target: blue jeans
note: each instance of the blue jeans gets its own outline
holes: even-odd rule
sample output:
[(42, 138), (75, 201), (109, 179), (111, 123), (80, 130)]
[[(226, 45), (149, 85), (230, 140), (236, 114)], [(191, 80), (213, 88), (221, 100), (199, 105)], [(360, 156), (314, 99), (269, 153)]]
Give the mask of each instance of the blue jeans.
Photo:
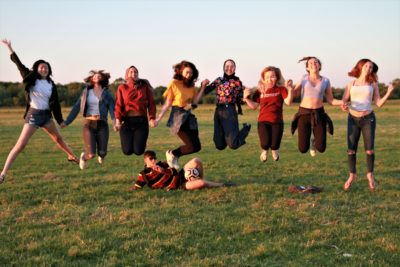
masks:
[(214, 138), (213, 138), (215, 145), (218, 150), (223, 150), (228, 146), (232, 149), (236, 149), (245, 144), (245, 140), (249, 132), (249, 129), (244, 127), (239, 131), (238, 118), (238, 114), (236, 108), (234, 104), (218, 104), (214, 116)]

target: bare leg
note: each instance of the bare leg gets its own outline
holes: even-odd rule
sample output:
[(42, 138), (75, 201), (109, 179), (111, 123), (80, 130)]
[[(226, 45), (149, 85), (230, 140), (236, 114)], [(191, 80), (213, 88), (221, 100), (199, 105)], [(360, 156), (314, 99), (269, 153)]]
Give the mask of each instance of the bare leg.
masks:
[(194, 180), (186, 182), (186, 189), (189, 190), (194, 190), (204, 188), (210, 188), (221, 187), (225, 185), (222, 183), (213, 182), (207, 181), (203, 179), (196, 179), (198, 180)]
[(367, 175), (367, 177), (369, 185), (370, 191), (374, 191), (376, 189), (377, 185), (374, 179), (374, 173), (372, 172), (368, 172)]
[(22, 130), (17, 142), (10, 152), (4, 165), (3, 169), (1, 173), (2, 176), (5, 176), (7, 172), (18, 155), (25, 147), (28, 143), (31, 137), (35, 132), (38, 129), (34, 127), (26, 123), (25, 123)]
[(75, 162), (79, 162), (79, 161), (70, 148), (65, 142), (63, 139), (63, 138), (55, 125), (53, 121), (51, 121), (43, 127), (43, 130), (48, 133), (54, 142), (56, 142), (57, 146), (67, 154), (69, 160), (74, 159)]
[(193, 180), (186, 182), (186, 189), (189, 190), (194, 190), (204, 188), (208, 188), (221, 187), (225, 185), (222, 183), (213, 182), (205, 180), (204, 179), (204, 171), (203, 164), (200, 158), (196, 157), (191, 160), (187, 163), (185, 164), (184, 169), (185, 170), (192, 168), (196, 168), (199, 172), (199, 175), (200, 179)]

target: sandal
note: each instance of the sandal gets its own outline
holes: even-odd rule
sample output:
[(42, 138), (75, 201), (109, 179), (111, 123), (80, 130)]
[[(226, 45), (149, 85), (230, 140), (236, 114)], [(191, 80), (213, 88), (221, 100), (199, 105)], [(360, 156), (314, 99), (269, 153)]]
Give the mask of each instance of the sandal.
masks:
[(355, 175), (354, 176), (350, 176), (346, 182), (345, 183), (343, 187), (344, 191), (348, 191), (350, 188), (352, 184), (357, 178)]
[(5, 181), (6, 175), (4, 174), (0, 174), (0, 184), (4, 182)]

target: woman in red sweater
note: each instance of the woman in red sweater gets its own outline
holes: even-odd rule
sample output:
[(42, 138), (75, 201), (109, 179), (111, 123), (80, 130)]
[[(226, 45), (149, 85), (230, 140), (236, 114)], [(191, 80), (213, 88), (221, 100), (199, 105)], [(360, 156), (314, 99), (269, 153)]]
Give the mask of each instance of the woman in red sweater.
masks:
[(138, 69), (131, 65), (126, 71), (125, 76), (126, 83), (119, 85), (116, 97), (115, 114), (116, 122), (114, 130), (120, 132), (121, 145), (123, 153), (126, 155), (133, 155), (131, 154), (141, 155), (144, 153), (149, 133), (149, 125), (154, 128), (155, 124), (154, 121), (156, 113), (156, 107), (153, 94), (153, 88), (147, 80), (139, 78)]
[(244, 92), (244, 99), (246, 103), (250, 108), (255, 109), (260, 105), (260, 111), (258, 119), (258, 132), (262, 151), (259, 159), (264, 163), (267, 159), (267, 154), (269, 149), (271, 149), (272, 156), (275, 161), (279, 160), (279, 150), (284, 128), (283, 119), (283, 102), (288, 105), (292, 104), (293, 97), (292, 92), (293, 88), (291, 79), (286, 82), (286, 87), (284, 86), (285, 82), (282, 76), (280, 69), (275, 67), (265, 67), (261, 73), (261, 79), (259, 83), (258, 89), (251, 99), (249, 98), (250, 94), (250, 89), (246, 88)]

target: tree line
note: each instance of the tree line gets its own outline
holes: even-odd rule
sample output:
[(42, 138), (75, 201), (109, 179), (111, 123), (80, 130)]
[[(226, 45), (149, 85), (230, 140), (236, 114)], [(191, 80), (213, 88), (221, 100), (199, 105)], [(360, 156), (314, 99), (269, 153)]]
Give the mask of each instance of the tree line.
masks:
[[(0, 107), (25, 106), (26, 102), (24, 94), (24, 87), (22, 83), (18, 82), (0, 82)], [(80, 96), (81, 92), (86, 87), (85, 83), (72, 82), (67, 84), (57, 84), (60, 103), (64, 107), (72, 106)], [(162, 93), (166, 90), (165, 86), (159, 86), (154, 89), (154, 96), (156, 104), (158, 105), (163, 103)], [(115, 99), (116, 92), (119, 85), (125, 81), (121, 78), (118, 78), (108, 86)], [(400, 99), (400, 79), (396, 78), (393, 82), (397, 90), (392, 93), (390, 99)], [(215, 95), (212, 93), (203, 97), (202, 102), (206, 104), (215, 104)], [(344, 88), (336, 88), (332, 87), (333, 91), (333, 96), (338, 99), (341, 99), (344, 92)], [(385, 94), (387, 89), (387, 85), (380, 83), (378, 84), (381, 96)], [(296, 98), (294, 102), (298, 102), (300, 98)]]

